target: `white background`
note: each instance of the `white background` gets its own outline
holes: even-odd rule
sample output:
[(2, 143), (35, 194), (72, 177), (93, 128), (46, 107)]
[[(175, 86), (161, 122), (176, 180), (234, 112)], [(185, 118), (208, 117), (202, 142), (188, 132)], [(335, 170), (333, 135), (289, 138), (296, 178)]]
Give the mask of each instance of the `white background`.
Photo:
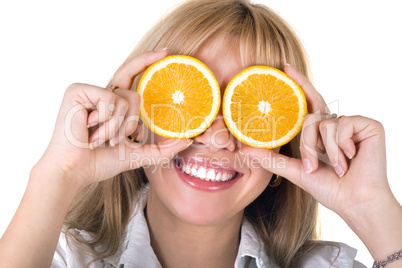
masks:
[[(64, 1), (2, 1), (0, 5), (0, 106), (1, 124), (0, 139), (1, 143), (0, 180), (0, 235), (4, 232), (18, 205), (28, 180), (30, 170), (44, 151), (51, 136), (59, 105), (66, 87), (73, 82), (82, 82), (98, 85), (104, 85), (148, 28), (165, 12), (176, 4), (177, 0), (159, 1), (92, 1), (75, 0)], [(402, 181), (398, 169), (398, 160), (402, 147), (400, 143), (401, 127), (400, 97), (401, 86), (402, 42), (400, 29), (402, 22), (398, 1), (368, 1), (358, 0), (322, 1), (318, 0), (290, 1), (259, 0), (277, 11), (294, 26), (302, 38), (310, 57), (314, 83), (328, 103), (336, 103), (332, 107), (339, 114), (351, 115), (360, 114), (377, 119), (386, 127), (387, 139), (388, 177), (392, 188), (398, 200), (402, 203)], [(358, 259), (369, 267), (373, 262), (364, 246), (336, 214), (322, 209), (322, 239), (341, 241), (359, 249)]]

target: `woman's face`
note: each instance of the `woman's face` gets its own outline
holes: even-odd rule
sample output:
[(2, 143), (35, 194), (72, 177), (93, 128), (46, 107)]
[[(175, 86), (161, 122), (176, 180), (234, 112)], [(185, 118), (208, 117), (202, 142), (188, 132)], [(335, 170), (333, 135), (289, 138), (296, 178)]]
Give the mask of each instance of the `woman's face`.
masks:
[[(234, 219), (241, 219), (245, 207), (258, 197), (268, 184), (272, 174), (238, 153), (239, 149), (246, 146), (235, 139), (226, 128), (221, 111), (210, 127), (202, 134), (193, 138), (194, 142), (190, 147), (180, 153), (168, 164), (145, 168), (145, 172), (150, 182), (150, 186), (148, 202), (148, 207), (158, 211), (173, 219), (181, 220), (194, 225), (212, 225)], [(209, 67), (218, 81), (223, 94), (224, 90), (231, 79), (243, 69), (241, 62), (239, 46), (231, 39), (226, 38), (223, 42), (215, 43), (213, 39), (206, 42), (199, 50), (195, 56)], [(154, 143), (167, 139), (156, 135)], [(206, 181), (213, 178), (226, 181)]]

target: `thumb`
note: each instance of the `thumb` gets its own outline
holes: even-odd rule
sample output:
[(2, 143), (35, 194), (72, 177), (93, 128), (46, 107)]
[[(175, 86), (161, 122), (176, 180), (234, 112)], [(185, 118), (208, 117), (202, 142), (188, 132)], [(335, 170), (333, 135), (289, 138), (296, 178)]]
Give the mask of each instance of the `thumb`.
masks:
[(146, 144), (130, 143), (130, 146), (125, 146), (125, 150), (126, 158), (130, 161), (126, 162), (126, 166), (122, 169), (128, 170), (135, 169), (143, 166), (156, 165), (169, 165), (171, 159), (179, 153), (187, 148), (193, 143), (193, 139), (167, 139), (155, 144)]
[(273, 173), (283, 177), (287, 179), (293, 183), (301, 187), (301, 177), (303, 172), (305, 172), (302, 163), (300, 159), (293, 158), (280, 154), (276, 153), (272, 150), (251, 148), (245, 148), (240, 151), (244, 158), (248, 158), (249, 163), (257, 164), (263, 168)]

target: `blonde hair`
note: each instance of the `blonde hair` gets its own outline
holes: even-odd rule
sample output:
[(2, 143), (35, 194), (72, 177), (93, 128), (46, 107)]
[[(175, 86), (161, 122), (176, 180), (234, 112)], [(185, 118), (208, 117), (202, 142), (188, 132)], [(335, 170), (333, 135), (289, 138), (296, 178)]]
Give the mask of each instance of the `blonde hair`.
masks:
[[(129, 56), (126, 61), (144, 52), (161, 47), (168, 47), (170, 54), (194, 55), (202, 44), (211, 37), (220, 40), (229, 36), (238, 39), (244, 67), (255, 65), (268, 65), (282, 70), (287, 62), (309, 77), (308, 61), (301, 42), (290, 26), (279, 16), (264, 5), (252, 4), (247, 0), (191, 0), (183, 3), (155, 24)], [(263, 193), (245, 209), (244, 216), (251, 222), (265, 244), (267, 253), (282, 267), (287, 267), (307, 250), (310, 242), (317, 238), (316, 230), (317, 222), (317, 203), (308, 193), (284, 179), (277, 188), (267, 187)], [(138, 191), (148, 182), (142, 169), (121, 173), (109, 180), (89, 186), (77, 196), (73, 203), (65, 221), (67, 236), (79, 241), (80, 239), (67, 231), (72, 227), (93, 233), (93, 239), (88, 246), (108, 245), (103, 252), (93, 252), (95, 257), (101, 258), (115, 254), (120, 246), (122, 235), (128, 223), (137, 199)], [(281, 153), (299, 158), (299, 136), (281, 148)], [(132, 89), (136, 89), (139, 77), (134, 82)]]

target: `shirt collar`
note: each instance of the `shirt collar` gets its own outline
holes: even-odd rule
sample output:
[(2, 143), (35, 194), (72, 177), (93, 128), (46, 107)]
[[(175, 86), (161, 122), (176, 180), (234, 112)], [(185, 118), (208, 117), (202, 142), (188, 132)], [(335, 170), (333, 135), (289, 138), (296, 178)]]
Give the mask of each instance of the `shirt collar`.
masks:
[(239, 248), (238, 253), (235, 264), (235, 268), (251, 267), (254, 268), (280, 268), (267, 255), (264, 244), (258, 235), (251, 223), (244, 218), (242, 225), (241, 232), (241, 236)]
[[(147, 203), (148, 191), (148, 186), (146, 186), (139, 193), (139, 201), (135, 208), (133, 216), (124, 234), (122, 243), (118, 251), (114, 256), (106, 258), (103, 261), (110, 265), (110, 267), (121, 267), (121, 263), (126, 267), (161, 267), (156, 255), (151, 246), (150, 235), (146, 219), (144, 213), (144, 209)], [(263, 243), (250, 222), (244, 219), (242, 225), (240, 243), (237, 257), (235, 263), (235, 268), (280, 268), (266, 254)], [(81, 233), (82, 237), (85, 234)]]

